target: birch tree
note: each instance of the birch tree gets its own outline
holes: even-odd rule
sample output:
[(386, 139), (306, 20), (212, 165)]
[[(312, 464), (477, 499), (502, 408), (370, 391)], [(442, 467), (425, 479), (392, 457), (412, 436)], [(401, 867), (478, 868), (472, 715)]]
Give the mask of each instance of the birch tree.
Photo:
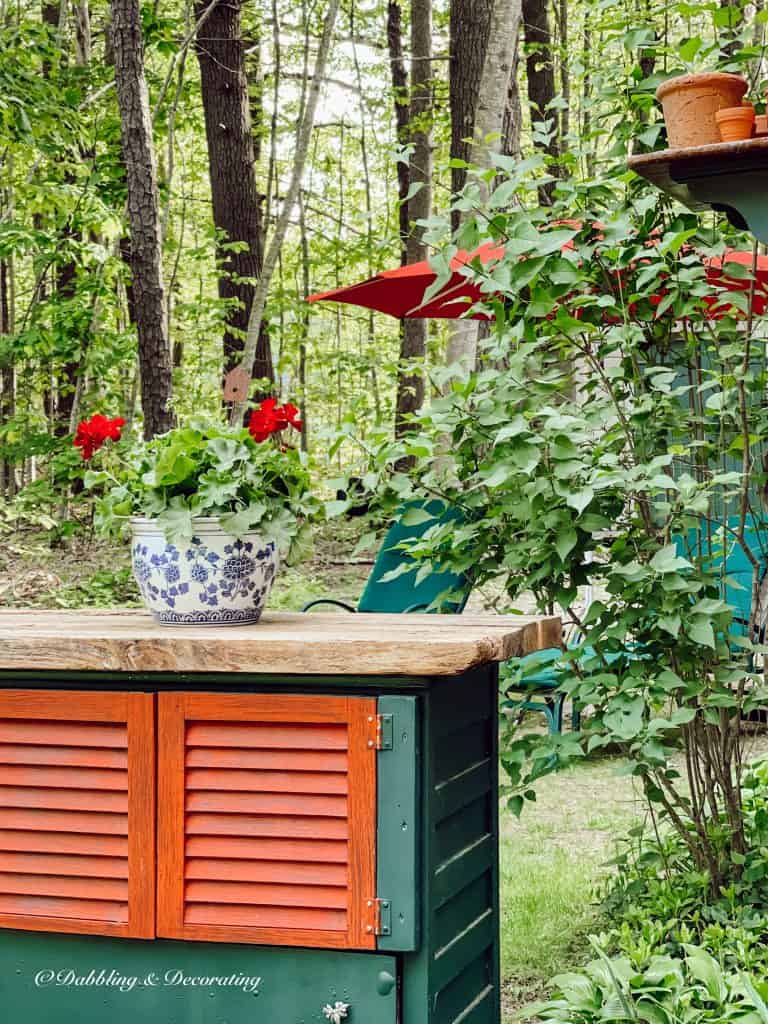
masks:
[[(505, 116), (510, 106), (511, 75), (514, 66), (521, 20), (521, 0), (494, 0), (487, 46), (483, 66), (474, 121), (474, 144), (472, 148), (472, 163), (481, 168), (492, 168), (493, 155), (501, 151), (504, 145)], [(470, 319), (463, 319), (456, 324), (449, 339), (447, 354), (448, 365), (460, 362), (472, 368), (476, 360), (479, 323)], [(489, 188), (488, 183), (479, 178), (479, 184), (482, 201), (487, 200)]]
[[(408, 209), (410, 231), (406, 247), (408, 263), (415, 263), (427, 258), (428, 251), (423, 239), (423, 228), (417, 223), (431, 214), (433, 165), (432, 136), (432, 0), (411, 0), (411, 24), (410, 123), (412, 151), (409, 170), (411, 192)], [(422, 405), (424, 397), (424, 379), (418, 365), (426, 356), (427, 322), (421, 319), (405, 319), (402, 332), (396, 402), (395, 432), (400, 437), (408, 428), (408, 417)]]

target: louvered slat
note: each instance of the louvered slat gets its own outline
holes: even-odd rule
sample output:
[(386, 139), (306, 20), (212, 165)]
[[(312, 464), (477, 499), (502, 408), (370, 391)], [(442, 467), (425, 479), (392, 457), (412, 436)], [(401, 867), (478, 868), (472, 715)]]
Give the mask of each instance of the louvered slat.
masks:
[(376, 942), (363, 923), (365, 902), (375, 894), (375, 751), (369, 746), (376, 701), (356, 698), (168, 693), (159, 696), (160, 857), (158, 935), (169, 937), (341, 948), (372, 948)]
[(212, 790), (218, 792), (278, 792), (298, 794), (309, 794), (324, 793), (338, 795), (346, 795), (348, 788), (346, 772), (323, 772), (297, 771), (287, 768), (283, 770), (263, 771), (243, 771), (224, 769), (187, 769), (187, 788), (195, 790)]
[(347, 839), (335, 840), (311, 838), (304, 840), (293, 837), (284, 839), (264, 838), (256, 839), (230, 836), (192, 835), (187, 831), (186, 858), (240, 858), (247, 861), (270, 860), (284, 861), (293, 858), (300, 863), (316, 862), (338, 864), (347, 862)]
[(154, 696), (146, 694), (0, 691), (0, 927), (142, 937), (154, 937)]

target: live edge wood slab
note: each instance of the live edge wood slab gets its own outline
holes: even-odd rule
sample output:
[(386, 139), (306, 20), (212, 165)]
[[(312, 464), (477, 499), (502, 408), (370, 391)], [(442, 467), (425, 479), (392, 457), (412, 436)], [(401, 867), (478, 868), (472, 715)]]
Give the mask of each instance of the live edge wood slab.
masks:
[(403, 676), (455, 676), (481, 665), (505, 660), (560, 645), (561, 625), (558, 617), (469, 615), (407, 615), (266, 613), (258, 625), (245, 627), (161, 627), (143, 611), (45, 611), (16, 609), (0, 611), (0, 671), (23, 671), (209, 673), (266, 675)]

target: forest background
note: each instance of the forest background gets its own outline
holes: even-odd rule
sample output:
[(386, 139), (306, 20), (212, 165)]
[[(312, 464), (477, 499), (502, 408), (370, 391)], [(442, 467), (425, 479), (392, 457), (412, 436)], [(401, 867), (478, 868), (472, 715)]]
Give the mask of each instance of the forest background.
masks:
[[(765, 45), (762, 4), (506, 0), (347, 0), (164, 2), (69, 0), (54, 3), (0, 1), (0, 492), (7, 520), (38, 509), (51, 529), (65, 528), (73, 508), (63, 497), (81, 471), (70, 438), (79, 419), (97, 412), (120, 416), (148, 437), (191, 413), (219, 413), (223, 375), (241, 361), (255, 289), (284, 213), (286, 240), (273, 248), (274, 266), (252, 368), (255, 397), (271, 393), (302, 407), (302, 442), (321, 475), (344, 468), (343, 447), (329, 465), (327, 431), (352, 418), (361, 434), (386, 424), (401, 430), (425, 396), (422, 370), (451, 362), (473, 347), (462, 324), (396, 320), (347, 306), (309, 306), (304, 297), (431, 254), (423, 233), (447, 213), (466, 180), (466, 162), (487, 164), (489, 148), (508, 169), (535, 152), (545, 155), (552, 179), (600, 180), (619, 193), (633, 187), (624, 165), (629, 150), (655, 147), (663, 130), (652, 102), (657, 83), (676, 70), (731, 61), (759, 79)], [(542, 178), (530, 202), (548, 204), (555, 181)], [(127, 206), (127, 181), (132, 175), (140, 188), (137, 209)], [(313, 124), (305, 116), (312, 105), (313, 77), (320, 96)], [(299, 143), (303, 121), (308, 145), (303, 169)], [(151, 143), (157, 167), (146, 161)]]

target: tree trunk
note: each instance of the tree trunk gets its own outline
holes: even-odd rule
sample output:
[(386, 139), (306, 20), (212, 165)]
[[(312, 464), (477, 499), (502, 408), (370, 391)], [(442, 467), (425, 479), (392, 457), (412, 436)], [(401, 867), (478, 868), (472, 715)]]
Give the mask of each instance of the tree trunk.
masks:
[(558, 5), (556, 9), (558, 21), (560, 85), (560, 90), (564, 105), (559, 114), (559, 149), (562, 154), (568, 149), (568, 138), (570, 130), (570, 104), (571, 98), (570, 73), (568, 57), (569, 35), (569, 19), (568, 0), (558, 0)]
[[(410, 162), (409, 173), (411, 186), (418, 185), (419, 189), (409, 199), (410, 231), (407, 246), (408, 263), (414, 263), (426, 259), (429, 254), (423, 240), (423, 228), (414, 222), (430, 217), (431, 209), (433, 159), (432, 144), (432, 0), (411, 0), (411, 97), (409, 117), (413, 150)], [(426, 356), (427, 322), (422, 319), (406, 319), (401, 340), (400, 363), (397, 386), (395, 428), (396, 436), (402, 436), (409, 428), (408, 417), (424, 403), (424, 378), (418, 365)]]
[(502, 151), (505, 155), (520, 158), (521, 154), (521, 146), (520, 141), (522, 126), (522, 113), (519, 83), (519, 64), (520, 48), (519, 43), (521, 18), (517, 29), (512, 58), (512, 65), (508, 89), (507, 101), (503, 121), (503, 130)]
[[(510, 86), (515, 59), (521, 15), (521, 0), (495, 0), (491, 16), (489, 36), (483, 63), (474, 122), (472, 161), (477, 166), (490, 169), (493, 165), (493, 155), (502, 149), (505, 116), (510, 104)], [(450, 336), (447, 354), (448, 365), (460, 362), (472, 370), (476, 364), (479, 322), (464, 318), (457, 323)], [(479, 181), (481, 201), (487, 201), (490, 189), (486, 182)]]
[(156, 169), (147, 87), (143, 64), (143, 43), (139, 0), (112, 0), (112, 34), (115, 63), (115, 82), (120, 113), (122, 148), (126, 171), (128, 216), (130, 229), (132, 283), (134, 295), (145, 439), (171, 429), (175, 420), (170, 406), (172, 391), (171, 363), (165, 309), (162, 264), (162, 249)]
[[(9, 355), (0, 362), (0, 427), (9, 424), (15, 413), (15, 373), (12, 357)], [(11, 265), (3, 258), (0, 262), (0, 338), (11, 335), (13, 330), (11, 303)], [(0, 497), (12, 498), (15, 493), (15, 471), (13, 461), (0, 455)], [(4, 449), (3, 438), (0, 434), (0, 454)]]
[[(556, 95), (555, 74), (552, 53), (552, 41), (547, 0), (522, 0), (528, 88), (528, 97), (531, 109), (531, 122), (542, 122), (551, 121), (553, 116), (548, 107)], [(535, 145), (556, 160), (559, 154), (556, 123), (549, 126), (549, 141), (536, 140)], [(554, 184), (550, 182), (539, 187), (539, 201), (544, 205), (551, 205)]]
[[(331, 46), (333, 32), (341, 0), (329, 0), (311, 82), (302, 118), (297, 131), (295, 151), (290, 181), (275, 228), (267, 249), (262, 270), (253, 300), (243, 352), (241, 366), (250, 379), (251, 369), (256, 354), (260, 330), (272, 277), (275, 270), (299, 193), (313, 130), (321, 85), (323, 80)], [(248, 404), (248, 387), (246, 386), (245, 395), (233, 403), (229, 421), (234, 425), (242, 422)]]
[[(473, 162), (481, 167), (489, 168), (493, 166), (493, 154), (500, 152), (502, 147), (504, 119), (510, 100), (510, 87), (515, 60), (521, 16), (521, 0), (495, 0), (492, 13), (490, 36), (483, 66), (475, 118)], [(481, 193), (487, 193), (488, 186), (481, 183)]]
[[(451, 122), (451, 158), (469, 163), (471, 158), (472, 141), (475, 136), (475, 117), (480, 85), (489, 37), (494, 0), (450, 0), (450, 71), (449, 75)], [(451, 170), (451, 191), (455, 197), (466, 183), (466, 168), (454, 166)], [(458, 229), (461, 214), (456, 209), (452, 214), (452, 229)]]
[[(407, 146), (409, 139), (409, 124), (410, 112), (408, 96), (408, 78), (403, 53), (401, 7), (398, 0), (389, 0), (387, 12), (387, 36), (394, 104), (397, 143), (400, 148)], [(409, 213), (407, 197), (410, 185), (409, 165), (400, 159), (397, 164), (399, 212), (399, 229), (401, 244), (401, 265), (407, 264), (407, 241), (409, 233)]]
[[(241, 0), (218, 0), (197, 36), (196, 49), (200, 68), (214, 224), (223, 237), (218, 253), (219, 269), (218, 289), (220, 298), (237, 302), (228, 313), (223, 344), (225, 374), (240, 362), (257, 279), (263, 265), (261, 201), (256, 185), (254, 145), (248, 84), (241, 27)], [(262, 324), (252, 371), (254, 378), (274, 381), (274, 371), (268, 334)], [(206, 0), (197, 0), (195, 17), (199, 20), (210, 4)], [(225, 247), (229, 242), (246, 243), (242, 251), (232, 252)]]

